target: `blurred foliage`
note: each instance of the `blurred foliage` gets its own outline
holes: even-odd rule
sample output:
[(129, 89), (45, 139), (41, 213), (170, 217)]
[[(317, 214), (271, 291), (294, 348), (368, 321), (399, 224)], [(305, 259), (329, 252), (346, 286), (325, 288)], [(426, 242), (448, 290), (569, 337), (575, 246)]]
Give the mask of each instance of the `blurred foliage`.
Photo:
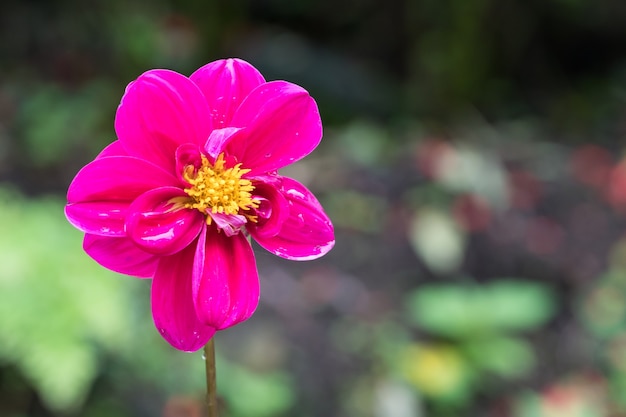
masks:
[[(123, 392), (132, 388), (133, 381), (152, 386), (159, 381), (155, 389), (164, 393), (201, 390), (204, 378), (200, 354), (186, 355), (172, 349), (162, 341), (153, 327), (149, 310), (149, 282), (118, 276), (100, 267), (80, 250), (81, 233), (62, 220), (63, 202), (56, 198), (42, 198), (28, 201), (15, 191), (0, 189), (0, 227), (3, 232), (0, 238), (0, 292), (2, 299), (0, 306), (0, 365), (15, 367), (27, 378), (46, 408), (61, 415), (96, 415), (105, 398), (87, 399), (93, 385), (103, 378), (117, 385), (116, 391)], [(235, 417), (253, 414), (261, 416), (273, 415), (289, 407), (293, 400), (288, 377), (282, 373), (258, 373), (235, 365), (220, 357), (220, 391), (233, 409), (228, 415)], [(135, 406), (149, 414), (159, 409), (158, 405), (144, 406), (137, 402), (108, 411), (116, 415), (127, 415)], [(21, 405), (7, 396), (11, 388), (4, 394), (0, 394), (3, 416), (20, 415), (10, 407)]]
[[(66, 157), (72, 149), (83, 148), (90, 153), (100, 152), (99, 144), (110, 141), (110, 137), (98, 132), (110, 124), (110, 112), (103, 112), (98, 101), (104, 99), (112, 103), (111, 86), (104, 82), (100, 84), (95, 83), (87, 85), (84, 89), (70, 93), (65, 92), (54, 84), (46, 86), (37, 86), (25, 101), (16, 121), (16, 127), (24, 141), (22, 145), (25, 156), (35, 168), (46, 168), (53, 166)], [(58, 138), (51, 147), (50, 137)], [(60, 107), (57, 103), (64, 103)]]
[(533, 329), (545, 323), (554, 309), (553, 301), (543, 286), (538, 284), (501, 279), (487, 286), (477, 286), (459, 284), (423, 286), (408, 297), (410, 317), (420, 328), (436, 334), (452, 338), (479, 337), (504, 331)]
[(244, 368), (230, 365), (222, 361), (217, 364), (220, 377), (220, 384), (218, 389), (230, 406), (229, 415), (234, 417), (251, 415), (260, 416), (273, 416), (288, 410), (293, 406), (294, 394), (292, 387), (293, 383), (288, 376), (281, 372), (270, 374), (257, 375)]
[(528, 374), (535, 363), (535, 355), (528, 341), (510, 333), (537, 329), (550, 318), (554, 310), (554, 301), (543, 285), (521, 281), (503, 279), (484, 286), (466, 283), (454, 285), (434, 284), (423, 286), (407, 296), (408, 319), (420, 329), (441, 341), (412, 342), (405, 348), (399, 364), (394, 360), (396, 369), (424, 396), (431, 399), (438, 405), (459, 407), (464, 406), (478, 393), (493, 376), (505, 379), (514, 379)]
[(446, 417), (459, 415), (497, 417), (626, 416), (626, 358), (626, 163), (623, 144), (626, 89), (626, 8), (621, 0), (586, 2), (581, 0), (327, 1), (247, 0), (229, 1), (3, 1), (0, 9), (0, 415), (10, 417), (199, 416), (203, 414), (203, 367), (200, 353), (186, 356), (168, 347), (151, 325), (148, 282), (107, 273), (81, 252), (80, 234), (64, 221), (62, 196), (75, 172), (114, 139), (113, 118), (125, 85), (148, 68), (165, 67), (188, 74), (210, 60), (234, 55), (251, 61), (269, 79), (286, 79), (304, 86), (317, 99), (326, 129), (323, 143), (309, 158), (284, 170), (315, 190), (336, 225), (337, 245), (327, 257), (311, 263), (288, 263), (257, 250), (262, 283), (262, 304), (252, 320), (218, 335), (218, 383), (225, 417), (264, 416)]
[(0, 352), (4, 362), (15, 363), (32, 382), (46, 403), (54, 410), (75, 410), (80, 407), (97, 373), (98, 363), (97, 345), (104, 345), (110, 348), (129, 345), (130, 335), (124, 325), (130, 315), (123, 282), (103, 270), (94, 268), (89, 258), (75, 250), (80, 237), (58, 219), (62, 206), (56, 200), (41, 200), (34, 204), (25, 204), (21, 197), (13, 192), (2, 190), (0, 197), (2, 238), (0, 242), (0, 263), (3, 267), (0, 282), (3, 301), (0, 305)]

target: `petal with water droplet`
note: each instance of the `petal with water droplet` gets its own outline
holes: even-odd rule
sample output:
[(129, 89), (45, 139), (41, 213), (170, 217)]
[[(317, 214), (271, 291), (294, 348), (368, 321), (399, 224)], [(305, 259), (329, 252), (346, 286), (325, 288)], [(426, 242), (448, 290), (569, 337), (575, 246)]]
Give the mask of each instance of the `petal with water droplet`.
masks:
[(214, 128), (223, 128), (229, 126), (234, 113), (241, 103), (254, 88), (266, 81), (258, 70), (244, 60), (238, 59), (226, 59), (212, 62), (200, 68), (191, 75), (190, 79), (199, 86), (207, 101)]
[(193, 283), (193, 299), (197, 315), (202, 322), (219, 330), (230, 327), (249, 318), (254, 313), (259, 301), (259, 281), (254, 254), (246, 237), (241, 233), (234, 235), (230, 237), (213, 227), (204, 227), (201, 233), (194, 260)]
[(282, 81), (273, 81), (256, 87), (239, 107), (232, 120), (232, 127), (245, 127), (246, 134), (239, 135), (228, 142), (226, 146), (226, 153), (237, 158), (245, 169), (251, 169), (250, 177), (279, 169), (309, 154), (320, 142), (322, 135), (322, 125), (317, 105), (307, 91), (297, 85)]
[(126, 222), (126, 232), (136, 245), (147, 252), (159, 255), (170, 255), (178, 252), (189, 245), (198, 235), (204, 221), (204, 215), (195, 209), (175, 208), (170, 201), (174, 198), (187, 198), (186, 192), (176, 187), (161, 187), (145, 193), (138, 197), (129, 207)]
[(192, 352), (202, 348), (214, 334), (216, 329), (200, 321), (196, 314), (192, 297), (192, 275), (195, 252), (195, 246), (191, 245), (182, 251), (174, 255), (161, 258), (152, 283), (152, 310), (155, 326), (166, 341), (179, 350)]
[(276, 236), (267, 236), (252, 227), (249, 228), (251, 235), (265, 249), (278, 256), (292, 260), (312, 260), (322, 256), (332, 249), (335, 242), (333, 225), (315, 196), (304, 186), (295, 180), (284, 177), (282, 183), (281, 192), (288, 204), (288, 216), (282, 223), (280, 231)]

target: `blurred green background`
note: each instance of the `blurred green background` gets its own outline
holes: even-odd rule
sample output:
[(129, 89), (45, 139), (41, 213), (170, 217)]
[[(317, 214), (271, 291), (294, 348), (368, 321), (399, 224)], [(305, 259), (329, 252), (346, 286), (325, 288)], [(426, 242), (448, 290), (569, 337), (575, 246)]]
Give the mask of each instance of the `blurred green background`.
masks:
[(114, 113), (127, 83), (149, 68), (169, 68), (187, 74), (213, 59), (234, 56), (249, 60), (270, 80), (285, 79), (302, 85), (317, 99), (325, 126), (324, 142), (309, 158), (283, 171), (308, 185), (319, 197), (336, 226), (337, 247), (325, 258), (307, 263), (287, 262), (256, 248), (262, 284), (261, 305), (251, 320), (217, 335), (218, 383), (224, 417), (449, 417), (626, 417), (626, 168), (626, 4), (621, 0), (315, 0), (4, 1), (0, 6), (0, 415), (4, 417), (197, 417), (203, 415), (204, 369), (202, 355), (177, 352), (161, 339), (151, 323), (148, 282), (108, 273), (81, 252), (81, 237), (63, 218), (64, 193), (76, 172), (114, 139)]

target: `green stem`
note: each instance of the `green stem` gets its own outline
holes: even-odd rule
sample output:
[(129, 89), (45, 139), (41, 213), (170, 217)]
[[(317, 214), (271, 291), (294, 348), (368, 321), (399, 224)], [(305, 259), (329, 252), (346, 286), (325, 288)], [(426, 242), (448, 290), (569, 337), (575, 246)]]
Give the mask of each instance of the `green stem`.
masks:
[(216, 384), (215, 352), (214, 342), (214, 338), (211, 338), (205, 346), (204, 351), (206, 371), (207, 391), (207, 397), (208, 417), (218, 417), (218, 408)]

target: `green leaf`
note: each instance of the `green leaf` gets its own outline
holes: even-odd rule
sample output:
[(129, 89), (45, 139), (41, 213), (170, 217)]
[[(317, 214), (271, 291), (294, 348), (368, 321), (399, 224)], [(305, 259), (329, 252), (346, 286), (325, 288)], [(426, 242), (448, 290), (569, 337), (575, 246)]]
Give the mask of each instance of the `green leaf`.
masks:
[(409, 316), (414, 323), (426, 330), (438, 335), (456, 338), (474, 338), (478, 335), (504, 331), (527, 330), (540, 326), (550, 318), (554, 310), (554, 303), (551, 293), (542, 285), (523, 281), (503, 280), (487, 285), (430, 285), (422, 287), (409, 296), (408, 301)]
[(555, 305), (552, 293), (543, 284), (511, 280), (502, 280), (495, 282), (485, 289), (482, 299), (487, 310), (486, 312), (490, 318), (491, 326), (502, 329), (521, 330), (533, 329), (545, 323), (554, 313)]
[(399, 356), (397, 366), (402, 370), (400, 374), (423, 395), (439, 402), (459, 405), (468, 401), (473, 390), (474, 373), (458, 348), (453, 346), (436, 344), (419, 344), (415, 343), (406, 346)]
[(283, 413), (291, 407), (294, 401), (293, 385), (288, 376), (281, 372), (255, 373), (226, 361), (221, 356), (217, 362), (217, 372), (219, 376), (218, 387), (219, 394), (225, 398), (233, 417), (248, 416), (268, 417)]
[(128, 345), (133, 333), (127, 319), (132, 316), (131, 289), (135, 280), (118, 276), (99, 266), (82, 251), (82, 235), (65, 220), (62, 201), (51, 199), (28, 200), (15, 193), (0, 189), (0, 228), (3, 232), (0, 236), (0, 329), (0, 360), (14, 364), (30, 381), (48, 407), (56, 411), (71, 412), (79, 409), (98, 372), (98, 350), (103, 349), (121, 351)]
[(409, 231), (409, 241), (417, 255), (419, 255), (429, 268), (438, 273), (449, 273), (457, 270), (463, 258), (465, 242), (465, 236), (450, 216), (438, 210), (426, 208), (416, 212), (412, 220)]
[(408, 303), (409, 316), (415, 324), (424, 329), (435, 334), (454, 337), (463, 337), (479, 330), (482, 326), (480, 319), (474, 310), (477, 303), (472, 299), (476, 297), (475, 291), (458, 286), (450, 285), (429, 285), (421, 288), (409, 296)]
[(464, 350), (468, 356), (477, 367), (491, 372), (505, 378), (513, 378), (522, 376), (528, 373), (535, 363), (535, 358), (531, 347), (528, 342), (517, 338), (509, 337), (491, 337), (483, 339), (471, 341), (464, 345)]

